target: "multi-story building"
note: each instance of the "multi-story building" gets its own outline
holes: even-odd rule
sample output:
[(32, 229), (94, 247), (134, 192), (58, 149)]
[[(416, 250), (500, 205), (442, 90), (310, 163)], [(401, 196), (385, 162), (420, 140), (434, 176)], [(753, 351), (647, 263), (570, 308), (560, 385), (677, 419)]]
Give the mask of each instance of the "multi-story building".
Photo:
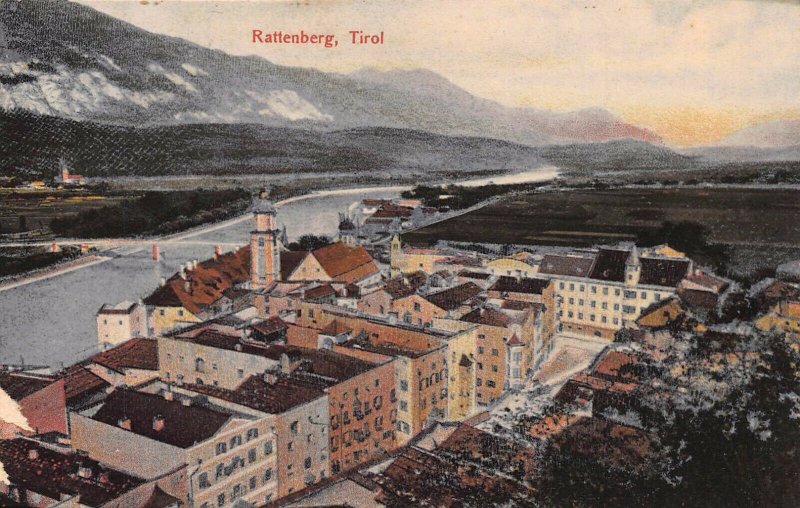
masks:
[(94, 459), (139, 478), (154, 479), (187, 466), (186, 488), (189, 505), (202, 508), (231, 505), (240, 498), (250, 503), (260, 503), (276, 497), (278, 490), (277, 481), (267, 472), (276, 468), (276, 425), (273, 416), (215, 404), (203, 395), (186, 391), (176, 391), (165, 385), (154, 384), (141, 391), (117, 389), (102, 400), (70, 414), (72, 447), (84, 452)]
[(147, 322), (147, 313), (144, 305), (134, 302), (125, 301), (115, 305), (104, 304), (98, 311), (96, 316), (97, 334), (98, 342), (102, 349), (120, 344), (135, 337), (142, 337), (148, 335)]
[(651, 257), (640, 257), (635, 246), (628, 250), (601, 248), (592, 256), (544, 256), (538, 276), (554, 279), (556, 285), (554, 289), (559, 331), (574, 334), (612, 339), (617, 331), (627, 324), (634, 323), (642, 311), (653, 303), (675, 294), (677, 286), (689, 272), (692, 262), (685, 258)]
[(54, 432), (66, 434), (67, 430), (65, 388), (63, 379), (56, 379), (49, 376), (43, 376), (21, 372), (12, 372), (0, 371), (0, 387), (10, 399), (17, 404), (21, 418), (14, 418), (14, 411), (12, 407), (5, 407), (0, 422), (0, 438), (7, 439), (12, 437), (18, 433), (28, 434)]

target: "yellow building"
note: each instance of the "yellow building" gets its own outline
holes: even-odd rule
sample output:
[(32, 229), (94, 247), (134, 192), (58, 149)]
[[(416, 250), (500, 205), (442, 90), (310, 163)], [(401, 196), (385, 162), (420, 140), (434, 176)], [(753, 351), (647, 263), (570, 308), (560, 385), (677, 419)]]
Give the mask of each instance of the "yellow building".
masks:
[(409, 247), (402, 247), (400, 236), (396, 235), (392, 238), (390, 245), (390, 264), (392, 276), (414, 272), (421, 270), (429, 274), (436, 272), (435, 264), (448, 256), (435, 249), (428, 249)]
[(538, 268), (520, 260), (509, 257), (504, 257), (485, 262), (484, 268), (496, 276), (509, 276), (532, 277), (538, 272)]
[(787, 301), (780, 302), (776, 305), (765, 315), (756, 320), (755, 324), (757, 328), (763, 331), (777, 331), (791, 334), (800, 335), (800, 301)]

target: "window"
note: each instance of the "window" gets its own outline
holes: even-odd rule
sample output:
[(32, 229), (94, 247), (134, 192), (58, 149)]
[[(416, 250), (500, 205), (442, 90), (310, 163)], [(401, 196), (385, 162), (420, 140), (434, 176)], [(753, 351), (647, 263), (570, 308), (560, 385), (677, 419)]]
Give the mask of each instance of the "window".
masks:
[(570, 297), (568, 300), (568, 302), (570, 305), (574, 305), (574, 298)]
[(492, 356), (498, 356), (499, 354), (499, 353), (498, 349), (493, 348), (492, 351)]
[(204, 372), (204, 360), (201, 358), (197, 358), (195, 361), (195, 371), (198, 372)]
[(248, 462), (251, 463), (255, 462), (257, 457), (255, 448), (253, 448), (248, 451)]
[(592, 308), (596, 308), (596, 301), (592, 300), (591, 302), (590, 300), (590, 307)]
[(595, 320), (595, 314), (591, 314), (590, 317), (590, 321), (594, 322)]
[(226, 453), (227, 449), (226, 443), (222, 442), (216, 444), (216, 455), (218, 455)]
[(642, 299), (646, 299), (647, 297), (647, 292), (643, 291), (641, 292), (640, 293), (640, 298)]
[(620, 289), (616, 288), (615, 287), (614, 294), (615, 296), (619, 296), (620, 294)]
[(179, 309), (178, 312), (178, 316), (180, 316), (180, 317), (184, 316), (184, 311), (181, 309)]
[(563, 290), (565, 288), (565, 284), (562, 282), (560, 282), (559, 285), (559, 289)]
[(298, 431), (298, 427), (299, 425), (298, 421), (295, 421), (290, 424), (290, 431), (292, 435), (297, 435)]
[(401, 391), (408, 391), (408, 382), (405, 380), (401, 380), (400, 383), (400, 387)]
[(478, 346), (478, 353), (480, 354), (484, 354), (485, 350), (483, 346)]
[(380, 379), (376, 378), (374, 382), (374, 386), (377, 387), (381, 386), (380, 385)]
[(249, 441), (255, 439), (258, 437), (258, 429), (256, 428), (251, 428), (253, 429), (248, 429), (246, 438), (248, 442)]
[(480, 362), (477, 363), (478, 370), (483, 370), (483, 364)]
[(569, 285), (569, 289), (570, 291), (574, 291), (575, 289), (575, 287), (574, 283), (570, 283)]
[(615, 317), (614, 319), (613, 317), (613, 324), (616, 325), (619, 323), (619, 319)]
[(220, 507), (224, 506), (225, 502), (225, 495), (226, 494), (222, 493), (217, 496), (217, 506)]
[(582, 292), (586, 291), (585, 290), (585, 285), (581, 284), (579, 290)]
[(498, 372), (498, 366), (496, 365), (492, 365), (492, 372)]
[(198, 484), (201, 489), (204, 489), (210, 487), (210, 483), (208, 479), (208, 473), (204, 472), (199, 475), (198, 480)]
[(237, 376), (239, 379), (243, 379), (244, 375), (244, 370), (242, 369), (238, 369), (237, 372)]
[(631, 314), (636, 312), (636, 307), (632, 306), (625, 305), (624, 307), (623, 305), (623, 312), (626, 313)]
[(478, 337), (478, 339), (484, 339), (486, 338), (485, 335), (486, 334), (479, 334)]
[(568, 317), (571, 318), (573, 317), (573, 311), (568, 311)]
[(250, 490), (255, 490), (257, 486), (257, 479), (254, 475), (254, 477), (251, 477), (249, 481), (249, 486)]
[(373, 403), (375, 409), (380, 409), (382, 406), (382, 396), (379, 395), (374, 398)]
[(579, 306), (583, 306), (584, 305), (584, 301), (583, 299), (579, 299)]
[(407, 401), (400, 401), (400, 410), (404, 411), (408, 411), (408, 408)]
[(215, 474), (215, 479), (217, 479), (221, 477), (224, 473), (224, 465), (222, 464), (218, 464), (216, 465)]
[(273, 442), (271, 441), (266, 441), (264, 444), (264, 454), (266, 455), (270, 455), (273, 451)]
[(236, 499), (240, 497), (242, 493), (242, 488), (240, 484), (236, 484), (233, 488), (231, 499)]
[(601, 316), (601, 322), (603, 323), (607, 323), (607, 317), (605, 316)]
[(420, 303), (416, 302), (415, 302), (413, 306), (414, 310), (418, 312), (421, 311), (421, 307)]
[(596, 294), (597, 292), (597, 287), (595, 286), (591, 286), (591, 293)]
[(312, 465), (312, 461), (310, 457), (306, 457), (304, 461), (304, 465), (305, 469), (310, 469)]
[(655, 301), (660, 301), (661, 299), (661, 295), (657, 293), (654, 294)]
[(619, 304), (615, 303), (613, 306), (613, 310), (618, 311), (620, 308)]
[(292, 451), (293, 449), (293, 442), (291, 441), (287, 443), (287, 449), (288, 451)]
[(264, 473), (263, 479), (264, 483), (266, 483), (270, 481), (272, 477), (273, 470), (270, 468), (271, 469), (267, 469)]
[(230, 448), (232, 449), (236, 447), (237, 446), (241, 445), (242, 441), (242, 439), (240, 435), (235, 435), (237, 436), (233, 436), (230, 440)]
[(585, 317), (584, 316), (582, 312), (579, 312), (578, 315), (578, 319), (582, 319), (581, 320)]
[(608, 306), (607, 302), (602, 302), (601, 304), (601, 308), (603, 309), (607, 309), (608, 307)]
[(482, 379), (480, 378), (476, 378), (476, 386), (482, 386)]
[(608, 295), (609, 293), (609, 288), (607, 287), (603, 287), (602, 290), (602, 294), (604, 295)]
[(495, 387), (496, 385), (496, 383), (492, 380), (487, 380), (486, 384), (488, 388), (489, 387)]

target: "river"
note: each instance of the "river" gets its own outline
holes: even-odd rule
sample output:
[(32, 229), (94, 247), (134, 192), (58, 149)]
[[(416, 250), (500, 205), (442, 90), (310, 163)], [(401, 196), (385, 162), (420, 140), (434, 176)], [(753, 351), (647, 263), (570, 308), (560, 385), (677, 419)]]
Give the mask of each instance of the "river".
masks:
[[(0, 292), (0, 363), (22, 363), (57, 367), (74, 363), (94, 352), (97, 345), (95, 315), (102, 304), (141, 299), (154, 290), (161, 276), (168, 277), (178, 270), (179, 265), (193, 259), (203, 260), (212, 256), (214, 243), (244, 245), (248, 243), (252, 222), (245, 220), (219, 227), (214, 226), (180, 237), (192, 240), (191, 244), (166, 244), (161, 248), (162, 260), (156, 263), (152, 260), (149, 247), (121, 247), (115, 251), (120, 257)], [(285, 225), (290, 240), (304, 234), (334, 234), (338, 224), (338, 212), (345, 211), (352, 202), (368, 197), (388, 198), (397, 196), (403, 187), (384, 187), (380, 188), (341, 190), (315, 193), (278, 204), (278, 222)], [(487, 179), (499, 183), (515, 183), (546, 180), (555, 176), (552, 168), (539, 168), (527, 172)], [(232, 250), (235, 245), (227, 245), (223, 250)], [(463, 184), (481, 185), (470, 181)]]

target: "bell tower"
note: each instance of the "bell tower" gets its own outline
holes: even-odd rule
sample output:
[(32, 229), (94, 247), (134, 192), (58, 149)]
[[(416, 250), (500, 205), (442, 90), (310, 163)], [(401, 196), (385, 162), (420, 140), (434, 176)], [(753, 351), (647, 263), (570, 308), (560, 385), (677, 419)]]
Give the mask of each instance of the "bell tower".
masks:
[(279, 233), (276, 224), (276, 211), (273, 205), (267, 198), (267, 191), (263, 187), (254, 201), (252, 211), (253, 211), (255, 228), (251, 233), (250, 245), (251, 249), (251, 277), (250, 284), (252, 289), (262, 289), (268, 287), (279, 278), (280, 270), (280, 261), (277, 240)]
[(641, 272), (641, 264), (637, 247), (635, 244), (632, 248), (625, 264), (625, 286), (635, 286), (639, 284)]

